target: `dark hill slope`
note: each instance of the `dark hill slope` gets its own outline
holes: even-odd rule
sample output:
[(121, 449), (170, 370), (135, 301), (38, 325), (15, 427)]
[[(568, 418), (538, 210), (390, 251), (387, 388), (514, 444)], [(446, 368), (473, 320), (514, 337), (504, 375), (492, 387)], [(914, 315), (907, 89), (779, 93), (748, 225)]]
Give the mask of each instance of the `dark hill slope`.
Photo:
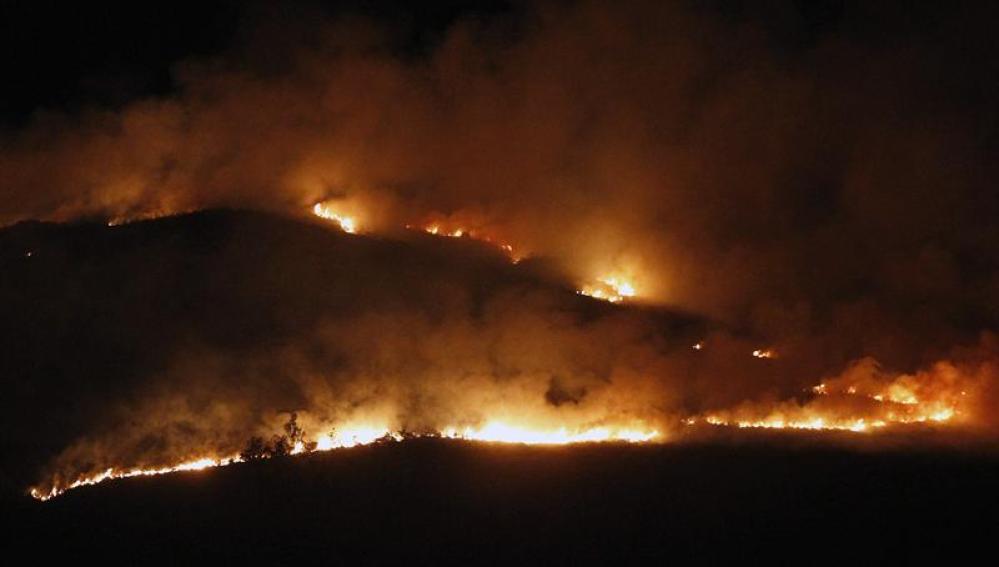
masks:
[(816, 564), (847, 559), (863, 564), (905, 564), (933, 558), (950, 559), (986, 546), (999, 532), (994, 520), (999, 461), (963, 454), (892, 453), (868, 454), (832, 449), (783, 449), (753, 444), (734, 446), (588, 446), (545, 448), (471, 445), (447, 441), (418, 440), (152, 479), (132, 479), (74, 491), (47, 503), (19, 502), (19, 543), (33, 549), (39, 559), (51, 552), (115, 563), (222, 560), (226, 564), (367, 564), (387, 562), (409, 564), (633, 563), (746, 562), (753, 564)]
[[(325, 223), (255, 212), (217, 210), (109, 227), (100, 221), (71, 224), (23, 223), (0, 230), (0, 372), (4, 394), (0, 415), (2, 492), (20, 492), (37, 477), (39, 467), (75, 439), (104, 422), (106, 415), (147, 397), (161, 375), (183, 373), (179, 365), (209, 367), (224, 359), (228, 371), (205, 379), (225, 381), (230, 394), (252, 375), (273, 374), (273, 388), (258, 380), (253, 396), (276, 398), (282, 372), (291, 372), (277, 352), (295, 345), (299, 357), (323, 359), (324, 368), (337, 361), (317, 338), (318, 328), (373, 314), (405, 323), (415, 317), (432, 322), (454, 314), (475, 321), (489, 300), (504, 295), (538, 300), (581, 321), (621, 312), (650, 321), (666, 335), (695, 324), (693, 319), (658, 310), (616, 307), (575, 295), (570, 286), (542, 261), (526, 261), (514, 266), (494, 248), (465, 239), (436, 238), (418, 233), (401, 234), (397, 239), (347, 235)], [(253, 372), (231, 367), (252, 359)]]

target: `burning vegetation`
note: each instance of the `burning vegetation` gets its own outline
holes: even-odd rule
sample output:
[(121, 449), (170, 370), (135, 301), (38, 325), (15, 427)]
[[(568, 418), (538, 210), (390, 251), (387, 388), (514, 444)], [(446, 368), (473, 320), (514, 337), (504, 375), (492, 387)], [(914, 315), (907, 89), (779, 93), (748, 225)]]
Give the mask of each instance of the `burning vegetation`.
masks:
[(877, 436), (894, 431), (943, 431), (997, 439), (999, 252), (995, 105), (953, 98), (964, 61), (948, 61), (941, 49), (911, 49), (873, 38), (821, 41), (792, 58), (779, 55), (777, 35), (747, 32), (731, 19), (665, 2), (581, 3), (526, 11), (522, 33), (497, 43), (487, 24), (457, 23), (420, 57), (401, 57), (383, 34), (349, 21), (298, 23), (308, 41), (281, 43), (277, 53), (235, 49), (214, 59), (177, 65), (175, 94), (78, 114), (46, 114), (0, 139), (0, 288), (4, 375), (13, 383), (0, 433), (11, 446), (26, 446), (22, 425), (46, 407), (31, 477), (39, 500), (105, 480), (192, 470), (424, 436), (488, 443), (675, 442), (703, 430), (788, 429)]

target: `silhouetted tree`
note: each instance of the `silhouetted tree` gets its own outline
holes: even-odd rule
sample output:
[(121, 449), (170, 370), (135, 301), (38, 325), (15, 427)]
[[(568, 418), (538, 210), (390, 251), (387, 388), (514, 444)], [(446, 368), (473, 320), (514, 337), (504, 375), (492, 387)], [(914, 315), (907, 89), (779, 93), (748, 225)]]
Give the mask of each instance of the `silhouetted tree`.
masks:
[(280, 457), (289, 455), (293, 447), (286, 435), (274, 435), (271, 440), (271, 444), (269, 448), (270, 457)]
[(240, 453), (240, 457), (245, 461), (250, 461), (259, 460), (267, 457), (270, 452), (263, 438), (258, 436), (252, 436), (249, 440), (244, 450)]
[(288, 441), (293, 448), (295, 444), (300, 442), (304, 444), (305, 443), (304, 438), (305, 432), (297, 423), (297, 412), (291, 412), (288, 422), (285, 423), (284, 430)]
[(240, 455), (244, 461), (249, 461), (290, 455), (297, 444), (301, 443), (305, 451), (313, 451), (318, 444), (314, 441), (305, 441), (306, 432), (297, 424), (297, 414), (292, 412), (287, 422), (283, 425), (284, 435), (274, 434), (268, 444), (262, 437), (255, 436), (250, 438), (246, 447)]

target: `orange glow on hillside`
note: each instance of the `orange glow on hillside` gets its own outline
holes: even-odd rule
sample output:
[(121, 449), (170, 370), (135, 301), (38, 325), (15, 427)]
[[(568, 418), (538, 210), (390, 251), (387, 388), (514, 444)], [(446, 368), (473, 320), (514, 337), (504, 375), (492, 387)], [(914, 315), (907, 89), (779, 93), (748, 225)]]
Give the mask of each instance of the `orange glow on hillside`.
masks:
[(335, 210), (332, 205), (327, 202), (325, 203), (316, 203), (313, 207), (312, 211), (315, 216), (325, 219), (333, 221), (338, 224), (343, 231), (350, 234), (356, 234), (358, 231), (357, 221), (352, 217), (340, 213)]
[[(441, 223), (431, 223), (419, 229), (423, 232), (430, 235), (451, 238), (467, 238), (487, 244), (500, 250), (515, 264), (519, 262), (523, 259), (523, 255), (515, 252), (514, 248), (511, 244), (498, 240), (490, 235), (477, 230), (460, 227), (444, 228)], [(406, 228), (413, 229), (413, 225), (407, 225)]]
[(164, 467), (146, 469), (140, 468), (120, 469), (112, 466), (100, 473), (79, 478), (64, 486), (54, 484), (51, 489), (45, 491), (36, 487), (29, 490), (31, 496), (41, 501), (45, 501), (55, 497), (69, 490), (85, 486), (95, 485), (108, 480), (112, 480), (145, 476), (153, 476), (190, 471), (197, 471), (231, 464), (242, 461), (239, 456), (218, 459), (208, 457)]
[(579, 294), (613, 303), (621, 302), (636, 295), (636, 289), (632, 283), (620, 277), (609, 276), (600, 278), (596, 284), (588, 285), (577, 291)]
[[(564, 445), (582, 443), (624, 442), (637, 443), (658, 441), (662, 437), (659, 431), (651, 429), (604, 426), (575, 430), (560, 427), (553, 429), (542, 429), (513, 425), (499, 421), (490, 421), (481, 427), (447, 428), (442, 431), (421, 436), (478, 442), (535, 445)], [(110, 467), (96, 474), (84, 475), (67, 484), (55, 480), (50, 488), (33, 487), (28, 491), (31, 496), (41, 501), (45, 501), (76, 488), (95, 485), (110, 480), (202, 470), (244, 462), (242, 457), (235, 455), (223, 458), (207, 457), (174, 465), (155, 468), (128, 468)], [(378, 442), (399, 442), (405, 439), (404, 435), (385, 426), (369, 425), (348, 425), (318, 436), (309, 446), (300, 442), (295, 444), (289, 454), (298, 455), (368, 445)]]
[(951, 366), (943, 363), (919, 375), (902, 375), (891, 379), (878, 375), (871, 361), (861, 361), (842, 376), (822, 382), (811, 389), (816, 398), (804, 403), (793, 401), (766, 403), (747, 402), (733, 409), (710, 412), (703, 416), (686, 420), (689, 425), (702, 421), (711, 425), (743, 428), (829, 430), (864, 432), (896, 425), (917, 424), (952, 425), (970, 419), (970, 405), (974, 396), (969, 396), (969, 390), (977, 386), (962, 380)]
[(647, 442), (655, 440), (661, 436), (657, 430), (644, 430), (623, 428), (597, 427), (576, 431), (571, 431), (562, 426), (556, 429), (537, 429), (513, 425), (500, 421), (492, 421), (479, 428), (449, 429), (442, 433), (443, 437), (489, 442), (529, 444), (530, 445), (562, 445), (576, 443), (615, 442)]

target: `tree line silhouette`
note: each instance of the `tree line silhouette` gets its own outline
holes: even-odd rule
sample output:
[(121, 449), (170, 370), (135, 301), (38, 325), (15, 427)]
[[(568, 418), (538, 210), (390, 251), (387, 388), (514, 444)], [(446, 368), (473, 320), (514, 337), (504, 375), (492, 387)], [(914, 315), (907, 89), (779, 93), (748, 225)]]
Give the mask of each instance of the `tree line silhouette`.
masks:
[(239, 456), (245, 461), (253, 461), (270, 458), (290, 455), (299, 442), (307, 453), (316, 449), (316, 441), (306, 441), (305, 436), (306, 432), (297, 424), (297, 413), (292, 411), (288, 421), (283, 425), (284, 434), (274, 434), (269, 441), (260, 436), (252, 436)]

